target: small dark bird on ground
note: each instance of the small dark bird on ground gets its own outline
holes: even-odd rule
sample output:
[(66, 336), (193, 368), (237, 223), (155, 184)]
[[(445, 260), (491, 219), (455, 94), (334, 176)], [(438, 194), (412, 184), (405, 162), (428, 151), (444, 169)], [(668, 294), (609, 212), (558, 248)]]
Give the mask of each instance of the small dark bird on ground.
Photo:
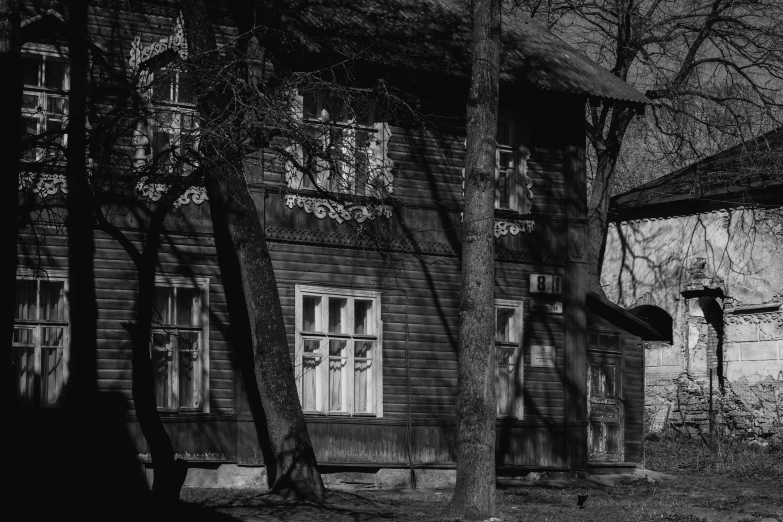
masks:
[(584, 487), (582, 490), (577, 496), (577, 504), (579, 508), (579, 509), (583, 509), (585, 507), (585, 503), (588, 498), (588, 495)]

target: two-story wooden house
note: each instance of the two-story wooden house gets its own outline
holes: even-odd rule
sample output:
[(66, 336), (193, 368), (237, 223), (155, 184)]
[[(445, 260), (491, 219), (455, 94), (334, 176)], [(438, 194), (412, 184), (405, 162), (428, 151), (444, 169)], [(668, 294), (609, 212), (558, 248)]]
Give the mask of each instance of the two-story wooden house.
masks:
[[(287, 13), (318, 46), (303, 63), (310, 67), (347, 50), (346, 42), (374, 44), (355, 61), (358, 81), (382, 80), (389, 86), (416, 96), (421, 112), (434, 115), (425, 129), (367, 112), (363, 121), (339, 119), (340, 102), (314, 91), (299, 92), (301, 118), (324, 124), (353, 140), (355, 160), (373, 166), (375, 175), (360, 182), (327, 163), (307, 177), (294, 165), (301, 152), (291, 143), (289, 160), (269, 154), (247, 173), (274, 264), (301, 401), (320, 466), (330, 469), (452, 469), (455, 455), (457, 376), (464, 122), (469, 72), (468, 17), (457, 2), (431, 1), (402, 6), (397, 14), (315, 3)], [(585, 130), (585, 104), (629, 104), (642, 111), (646, 98), (527, 18), (508, 15), (504, 20), (502, 80), (497, 144), (495, 244), (497, 343), (497, 468), (518, 475), (526, 470), (623, 469), (641, 460), (641, 351), (638, 342), (650, 327), (587, 292)], [(158, 409), (178, 453), (195, 468), (226, 470), (262, 469), (263, 459), (232, 344), (243, 336), (231, 327), (234, 304), (229, 291), (237, 276), (220, 270), (205, 191), (195, 186), (183, 194), (168, 217), (156, 280), (157, 319), (151, 345)], [(53, 406), (68, 375), (69, 317), (67, 277), (67, 234), (54, 222), (35, 222), (20, 232), (17, 320), (13, 347), (17, 400), (32, 407)], [(187, 60), (188, 47), (177, 11), (163, 4), (133, 11), (91, 10), (90, 29), (96, 52), (112, 57), (101, 63), (124, 68), (124, 74), (170, 75), (155, 101), (165, 117), (143, 117), (126, 137), (132, 163), (161, 162), (197, 143), (198, 115), (175, 74), (165, 73), (166, 52)], [(120, 243), (96, 231), (96, 284), (99, 309), (97, 370), (100, 390), (120, 391), (130, 402), (132, 348), (122, 323), (132, 321), (137, 288), (135, 267)], [(66, 51), (49, 38), (24, 44), (26, 118), (29, 134), (42, 136), (57, 127), (69, 87)], [(68, 189), (56, 167), (41, 161), (49, 150), (41, 146), (28, 154), (18, 187), (30, 198), (57, 197)], [(115, 215), (116, 225), (137, 242), (144, 221), (131, 211)], [(134, 197), (144, 204), (158, 199), (166, 186), (140, 183)], [(143, 462), (149, 452), (131, 409), (127, 422)], [(29, 35), (37, 23), (56, 27), (57, 12), (50, 11), (25, 20)]]

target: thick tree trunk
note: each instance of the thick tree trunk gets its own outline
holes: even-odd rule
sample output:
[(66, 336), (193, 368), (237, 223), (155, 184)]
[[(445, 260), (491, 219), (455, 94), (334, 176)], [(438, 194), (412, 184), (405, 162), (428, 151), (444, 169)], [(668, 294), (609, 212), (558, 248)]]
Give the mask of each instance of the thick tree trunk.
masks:
[(68, 295), (70, 314), (70, 346), (69, 379), (65, 392), (64, 401), (70, 408), (89, 408), (97, 397), (97, 372), (96, 368), (97, 346), (97, 307), (94, 277), (94, 218), (90, 186), (87, 175), (87, 136), (86, 125), (89, 78), (87, 38), (87, 3), (77, 0), (67, 2), (68, 22), (68, 37), (71, 79), (71, 88), (69, 98), (68, 142), (66, 147), (67, 213), (69, 288)]
[(467, 151), (465, 177), (465, 202), (463, 218), (462, 283), (462, 299), (460, 313), (458, 368), (457, 483), (449, 508), (449, 516), (486, 518), (494, 513), (495, 473), (495, 420), (496, 412), (494, 339), (495, 331), (494, 296), (494, 181), (499, 78), (500, 6), (499, 0), (474, 0), (472, 4), (473, 39), (473, 58), (471, 84), (467, 109)]
[[(242, 169), (242, 159), (234, 150), (229, 135), (222, 139), (203, 139), (201, 146), (206, 159), (207, 191), (217, 230), (223, 228), (228, 232), (230, 244), (238, 262), (251, 330), (255, 379), (263, 407), (263, 413), (254, 411), (254, 417), (265, 416), (272, 451), (275, 456), (275, 477), (272, 490), (285, 495), (293, 495), (320, 501), (324, 499), (324, 489), (298, 396), (276, 281), (259, 216)], [(198, 67), (199, 61), (208, 67), (213, 59), (216, 47), (214, 30), (203, 0), (181, 0), (181, 6), (193, 64)], [(223, 99), (223, 89), (213, 89), (212, 93), (199, 97), (198, 110), (204, 122), (221, 122), (220, 111), (230, 106), (233, 100)], [(250, 360), (241, 355), (238, 360)], [(209, 130), (205, 129), (204, 136), (209, 136)]]
[(154, 472), (153, 489), (154, 498), (159, 502), (170, 503), (178, 501), (181, 489), (187, 475), (187, 462), (181, 459), (175, 459), (175, 454), (171, 440), (162, 423), (158, 412), (154, 389), (154, 378), (153, 367), (150, 355), (150, 345), (153, 310), (155, 278), (161, 232), (156, 223), (151, 223), (141, 260), (137, 267), (139, 288), (137, 300), (136, 323), (125, 326), (131, 335), (133, 349), (132, 366), (132, 393), (134, 406), (141, 430), (149, 447)]
[[(6, 182), (2, 207), (4, 215), (1, 242), (5, 245), (2, 266), (2, 286), (9, 289), (0, 309), (0, 336), (8, 342), (12, 337), (13, 332), (15, 299), (11, 293), (15, 285), (17, 265), (18, 201), (18, 179), (20, 163), (20, 134), (17, 126), (9, 124), (20, 119), (22, 96), (22, 80), (20, 56), (20, 16), (18, 0), (0, 0), (0, 70), (4, 71), (5, 79), (0, 84), (0, 121), (7, 122), (2, 128), (2, 137), (0, 137), (0, 156), (3, 160), (3, 178)], [(4, 405), (13, 396), (12, 389), (14, 382), (9, 370), (12, 351), (6, 348), (2, 350), (3, 370), (0, 375), (0, 394)]]

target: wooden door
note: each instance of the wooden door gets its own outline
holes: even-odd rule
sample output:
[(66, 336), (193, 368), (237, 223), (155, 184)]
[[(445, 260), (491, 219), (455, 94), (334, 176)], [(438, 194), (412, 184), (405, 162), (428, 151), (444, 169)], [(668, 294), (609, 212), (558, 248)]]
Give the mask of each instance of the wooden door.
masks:
[[(589, 422), (588, 439), (589, 461), (622, 462), (624, 457), (623, 452), (622, 368), (622, 355), (618, 353), (588, 351), (588, 402)], [(601, 338), (617, 337), (617, 345), (619, 349), (619, 336), (608, 336), (600, 335)], [(605, 339), (611, 343), (615, 339)]]

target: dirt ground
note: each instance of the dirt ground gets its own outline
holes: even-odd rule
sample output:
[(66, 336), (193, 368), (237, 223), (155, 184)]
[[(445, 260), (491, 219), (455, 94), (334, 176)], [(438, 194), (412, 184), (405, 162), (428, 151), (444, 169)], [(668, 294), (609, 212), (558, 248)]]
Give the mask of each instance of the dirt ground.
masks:
[[(548, 487), (539, 487), (546, 481), (513, 483), (498, 491), (496, 521), (655, 521), (783, 522), (783, 484), (767, 479), (732, 480), (697, 476), (655, 476), (654, 478), (639, 476), (618, 480), (611, 486), (595, 481), (550, 482)], [(409, 521), (444, 520), (443, 513), (452, 494), (451, 490), (391, 490), (343, 487), (330, 489), (325, 505), (290, 501), (250, 490), (186, 489), (181, 496), (185, 508), (194, 510), (215, 520), (256, 521), (315, 521), (319, 522), (391, 520)], [(577, 493), (589, 494), (583, 510), (577, 507)]]

